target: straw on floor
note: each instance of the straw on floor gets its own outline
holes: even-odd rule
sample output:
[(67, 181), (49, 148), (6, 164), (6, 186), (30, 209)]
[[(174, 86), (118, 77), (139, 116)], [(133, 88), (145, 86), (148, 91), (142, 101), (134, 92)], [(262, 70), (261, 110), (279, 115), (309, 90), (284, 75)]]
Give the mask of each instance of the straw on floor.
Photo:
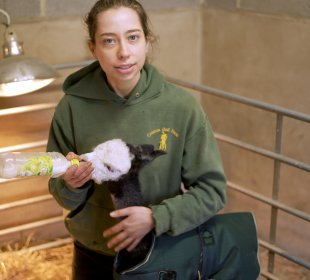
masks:
[[(5, 252), (0, 253), (0, 280), (71, 280), (71, 272), (72, 252), (73, 246), (71, 240), (68, 239), (64, 241), (56, 241), (50, 249), (44, 244), (35, 248), (31, 247), (20, 250), (17, 248), (7, 247)], [(293, 264), (283, 259), (276, 258), (277, 267), (276, 272), (278, 279), (285, 280), (297, 279), (302, 280), (306, 280), (310, 279), (310, 271)], [(260, 256), (262, 267), (265, 271), (267, 264), (267, 251), (261, 249)], [(263, 276), (258, 279), (265, 279)]]
[(0, 253), (0, 270), (1, 280), (71, 280), (71, 274), (72, 250), (72, 244), (67, 244), (62, 246), (39, 250), (33, 250), (25, 248), (18, 250), (9, 246), (7, 247), (5, 252)]

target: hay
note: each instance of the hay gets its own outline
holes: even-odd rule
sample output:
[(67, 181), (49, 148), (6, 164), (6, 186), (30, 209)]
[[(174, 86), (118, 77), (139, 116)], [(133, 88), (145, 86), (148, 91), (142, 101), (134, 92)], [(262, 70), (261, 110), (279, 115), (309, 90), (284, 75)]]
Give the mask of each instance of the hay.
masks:
[(71, 274), (72, 250), (72, 244), (69, 245), (37, 251), (32, 251), (23, 249), (21, 250), (17, 250), (10, 248), (5, 252), (0, 253), (0, 270), (1, 280), (71, 280)]
[[(0, 253), (0, 280), (71, 280), (71, 269), (73, 245), (71, 243), (57, 247), (33, 251), (33, 250), (25, 249), (25, 245), (20, 251), (15, 245), (15, 249), (9, 246), (8, 245), (5, 252)], [(310, 271), (304, 268), (302, 268), (281, 258), (276, 258), (276, 275), (283, 280), (296, 279), (305, 280), (310, 279)], [(261, 250), (260, 255), (262, 269), (266, 271), (267, 263), (267, 250)], [(262, 276), (258, 279), (264, 279)]]

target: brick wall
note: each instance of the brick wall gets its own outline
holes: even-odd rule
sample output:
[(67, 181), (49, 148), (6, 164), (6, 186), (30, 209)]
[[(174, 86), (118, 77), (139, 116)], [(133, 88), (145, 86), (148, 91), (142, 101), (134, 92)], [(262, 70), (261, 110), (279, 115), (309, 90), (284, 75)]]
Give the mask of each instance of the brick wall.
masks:
[[(249, 11), (267, 14), (284, 15), (299, 17), (310, 17), (310, 0), (223, 0), (141, 0), (141, 2), (147, 10), (175, 9), (176, 8), (192, 8), (204, 3), (207, 8), (214, 9), (223, 9), (245, 11)], [(6, 10), (10, 15), (13, 22), (16, 22), (44, 18), (46, 17), (51, 18), (69, 16), (78, 16), (85, 15), (96, 0), (23, 0), (0, 0), (0, 8)]]
[(267, 14), (284, 15), (300, 17), (310, 17), (310, 0), (205, 0), (205, 5), (206, 3), (207, 8), (216, 8), (234, 10), (245, 11), (249, 11)]
[[(35, 18), (42, 18), (46, 17), (51, 18), (67, 16), (80, 16), (86, 14), (89, 10), (92, 5), (97, 1), (95, 0), (22, 0), (0, 0), (0, 8), (6, 10), (10, 15), (13, 21), (17, 22), (21, 20), (32, 20)], [(201, 0), (142, 0), (140, 1), (147, 10), (158, 10), (162, 9), (183, 8), (191, 8), (199, 5), (200, 1)]]
[[(181, 8), (192, 8), (204, 3), (207, 8), (214, 9), (223, 9), (245, 11), (249, 11), (267, 14), (284, 15), (299, 17), (310, 17), (310, 0), (223, 0), (141, 0), (141, 2), (147, 10), (155, 10)], [(14, 22), (37, 19), (46, 17), (51, 18), (67, 16), (80, 16), (86, 14), (91, 6), (97, 1), (95, 0), (23, 0), (0, 0), (0, 8), (6, 10), (10, 15)]]

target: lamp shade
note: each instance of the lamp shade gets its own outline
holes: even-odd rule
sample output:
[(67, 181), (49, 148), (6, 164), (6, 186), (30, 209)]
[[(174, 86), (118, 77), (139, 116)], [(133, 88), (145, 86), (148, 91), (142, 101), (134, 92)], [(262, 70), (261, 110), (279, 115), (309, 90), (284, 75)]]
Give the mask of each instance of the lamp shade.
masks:
[(10, 27), (10, 17), (6, 11), (0, 9), (0, 14), (3, 14), (6, 18), (6, 22), (4, 24), (6, 28), (4, 35), (4, 40), (3, 49), (4, 59), (0, 61), (0, 97), (9, 97), (28, 93), (39, 89), (49, 84), (58, 76), (59, 76), (55, 69), (45, 64), (37, 58), (32, 58), (24, 56), (23, 44), (17, 38), (16, 34)]
[(23, 94), (31, 92), (43, 87), (47, 85), (53, 81), (59, 74), (51, 67), (45, 64), (37, 58), (26, 57), (23, 55), (18, 55), (16, 56), (10, 56), (5, 58), (0, 61), (0, 97), (9, 97)]

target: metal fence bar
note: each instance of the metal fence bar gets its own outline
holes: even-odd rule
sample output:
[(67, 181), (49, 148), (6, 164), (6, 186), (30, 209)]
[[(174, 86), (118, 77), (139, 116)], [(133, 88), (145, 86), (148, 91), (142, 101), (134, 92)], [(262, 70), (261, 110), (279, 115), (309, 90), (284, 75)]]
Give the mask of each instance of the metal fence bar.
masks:
[(54, 64), (53, 67), (57, 69), (62, 69), (75, 68), (84, 67), (90, 64), (96, 60), (86, 60), (84, 61), (80, 61), (71, 63), (59, 64)]
[(246, 143), (228, 136), (217, 133), (214, 133), (216, 138), (217, 139), (223, 142), (225, 142), (244, 149), (264, 156), (270, 158), (297, 168), (300, 169), (310, 172), (310, 164), (307, 164), (299, 161), (268, 150)]
[[(209, 86), (196, 84), (191, 82), (185, 81), (175, 78), (168, 76), (164, 76), (169, 82), (191, 89), (223, 98), (261, 109), (266, 110), (271, 112), (280, 113), (284, 116), (286, 116), (306, 122), (310, 122), (310, 115), (290, 110), (284, 108), (279, 106), (274, 105), (264, 102), (242, 96), (211, 87)], [(54, 68), (59, 69), (65, 69), (77, 67), (84, 67), (95, 61), (93, 60), (84, 60), (86, 61), (73, 62), (75, 63), (57, 64), (53, 65)]]
[(42, 103), (40, 104), (29, 105), (23, 106), (15, 107), (4, 109), (0, 109), (0, 116), (6, 116), (18, 114), (31, 112), (38, 111), (42, 110), (53, 109), (56, 107), (57, 103)]
[(241, 193), (248, 196), (260, 201), (264, 203), (277, 208), (287, 213), (304, 220), (307, 222), (310, 222), (310, 215), (306, 213), (295, 208), (290, 207), (283, 203), (279, 202), (278, 201), (267, 197), (251, 190), (246, 189), (236, 184), (229, 181), (228, 180), (227, 185), (228, 187), (233, 190)]
[(0, 178), (0, 185), (4, 183), (15, 181), (19, 180), (21, 180), (16, 178), (8, 179), (4, 179)]
[[(273, 200), (278, 200), (278, 197), (280, 189), (280, 180), (281, 162), (277, 158), (274, 162), (273, 180), (272, 195)], [(283, 121), (283, 117), (281, 114), (277, 113), (276, 129), (275, 134), (276, 132), (275, 139), (275, 154), (281, 154), (282, 139)], [(271, 211), (270, 224), (269, 239), (272, 244), (275, 244), (276, 240), (277, 227), (278, 211), (278, 207), (272, 205)], [(273, 273), (274, 271), (275, 255), (273, 251), (269, 250), (268, 267), (268, 272)]]
[(261, 271), (260, 275), (266, 278), (266, 279), (275, 280), (280, 280), (279, 278), (270, 273), (263, 270), (264, 271)]
[(22, 150), (24, 150), (28, 149), (41, 147), (46, 146), (47, 142), (47, 140), (43, 140), (39, 141), (33, 142), (21, 144), (19, 145), (9, 146), (1, 148), (0, 149), (0, 153), (11, 152)]
[(293, 256), (284, 250), (274, 245), (262, 240), (259, 240), (259, 245), (287, 259), (288, 260), (293, 262), (307, 269), (310, 269), (310, 264), (299, 258), (295, 256)]
[(40, 202), (48, 200), (50, 200), (53, 198), (51, 194), (47, 194), (45, 195), (37, 196), (21, 200), (5, 203), (0, 204), (0, 211), (6, 210), (23, 206)]
[[(310, 216), (303, 212), (299, 211), (296, 209), (288, 207), (285, 205), (281, 203), (274, 201), (252, 191), (245, 189), (229, 181), (228, 182), (227, 184), (229, 188), (254, 198), (267, 204), (271, 205), (289, 213), (291, 212), (291, 214), (301, 218), (305, 218), (308, 222), (310, 218)], [(292, 256), (284, 250), (279, 247), (278, 247), (273, 244), (266, 242), (268, 241), (259, 240), (259, 244), (263, 247), (267, 248), (270, 251), (274, 253), (278, 254), (295, 263), (308, 269), (310, 269), (310, 264), (306, 262), (299, 258)]]
[(186, 81), (184, 81), (172, 77), (166, 76), (166, 79), (172, 83), (176, 84), (180, 86), (195, 90), (200, 92), (212, 95), (237, 102), (243, 104), (258, 108), (264, 110), (276, 113), (280, 113), (281, 115), (289, 117), (310, 123), (310, 115), (290, 110), (286, 109), (282, 107), (253, 99), (235, 94), (218, 89), (204, 85), (201, 85)]
[(68, 237), (68, 238), (57, 240), (42, 244), (35, 246), (22, 249), (17, 251), (18, 254), (27, 254), (32, 253), (38, 251), (49, 249), (62, 246), (68, 245), (73, 243), (73, 241), (72, 237)]

